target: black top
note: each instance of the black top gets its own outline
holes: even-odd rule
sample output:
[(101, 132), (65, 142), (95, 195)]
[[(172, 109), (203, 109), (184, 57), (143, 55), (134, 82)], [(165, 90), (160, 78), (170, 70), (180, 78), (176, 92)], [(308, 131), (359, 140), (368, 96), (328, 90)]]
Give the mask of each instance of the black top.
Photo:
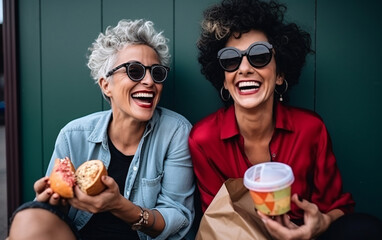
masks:
[[(114, 239), (112, 240), (127, 239), (132, 240), (139, 239), (138, 235), (136, 231), (131, 230), (131, 226), (122, 220), (116, 217), (109, 212), (103, 212), (94, 214), (89, 221), (80, 231), (80, 233), (83, 239), (95, 240)], [(110, 164), (108, 170), (108, 175), (114, 179), (118, 185), (121, 194), (123, 195), (127, 173), (132, 160), (134, 156), (127, 156), (123, 154), (117, 149), (115, 147), (109, 138), (108, 142), (111, 155), (111, 159)]]

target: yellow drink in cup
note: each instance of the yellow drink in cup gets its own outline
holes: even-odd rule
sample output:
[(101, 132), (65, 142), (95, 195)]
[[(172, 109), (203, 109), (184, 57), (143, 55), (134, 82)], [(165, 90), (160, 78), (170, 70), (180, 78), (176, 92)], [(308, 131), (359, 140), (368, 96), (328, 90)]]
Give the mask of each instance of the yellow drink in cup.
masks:
[(274, 216), (284, 214), (290, 210), (291, 185), (294, 181), (294, 177), (292, 169), (286, 164), (275, 162), (268, 162), (266, 163), (257, 164), (246, 170), (244, 177), (244, 184), (249, 190), (256, 209), (267, 215)]

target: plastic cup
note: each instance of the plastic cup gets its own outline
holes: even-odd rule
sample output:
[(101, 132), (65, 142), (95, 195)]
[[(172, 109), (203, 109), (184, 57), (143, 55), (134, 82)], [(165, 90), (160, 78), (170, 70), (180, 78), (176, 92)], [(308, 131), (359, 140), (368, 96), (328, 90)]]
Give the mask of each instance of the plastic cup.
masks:
[(245, 172), (244, 179), (244, 184), (248, 189), (253, 200), (256, 209), (267, 215), (274, 216), (284, 214), (290, 210), (291, 185), (294, 181), (294, 177), (292, 169), (286, 164), (275, 162), (267, 162), (252, 166)]

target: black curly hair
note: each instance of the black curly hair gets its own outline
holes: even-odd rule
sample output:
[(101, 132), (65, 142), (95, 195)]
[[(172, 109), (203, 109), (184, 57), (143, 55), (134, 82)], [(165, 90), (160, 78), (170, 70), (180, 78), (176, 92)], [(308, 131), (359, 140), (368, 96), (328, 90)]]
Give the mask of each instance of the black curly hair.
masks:
[[(288, 10), (286, 6), (275, 1), (266, 2), (258, 0), (224, 0), (220, 3), (212, 6), (204, 11), (204, 19), (202, 23), (202, 32), (197, 44), (199, 51), (198, 60), (201, 65), (201, 72), (213, 85), (219, 92), (222, 88), (224, 80), (224, 71), (220, 66), (217, 58), (217, 54), (220, 49), (224, 48), (228, 40), (233, 33), (246, 33), (253, 29), (263, 32), (273, 46), (275, 53), (276, 68), (277, 74), (282, 74), (288, 82), (289, 87), (297, 84), (308, 53), (312, 52), (310, 34), (302, 30), (294, 23), (286, 23), (284, 20), (284, 13)], [(225, 103), (227, 107), (233, 103), (232, 99)]]

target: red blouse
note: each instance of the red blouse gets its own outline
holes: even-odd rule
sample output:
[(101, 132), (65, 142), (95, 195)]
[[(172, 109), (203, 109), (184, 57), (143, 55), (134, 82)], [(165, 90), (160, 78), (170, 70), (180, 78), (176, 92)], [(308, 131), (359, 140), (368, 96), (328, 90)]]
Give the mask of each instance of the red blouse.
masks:
[[(311, 202), (315, 203), (322, 212), (327, 212), (333, 209), (339, 209), (346, 213), (353, 212), (355, 204), (350, 193), (343, 193), (341, 176), (333, 153), (329, 134), (320, 116), (311, 111), (277, 104), (275, 109), (276, 125), (270, 144), (271, 161), (286, 163), (293, 169), (295, 180), (292, 186), (292, 192)], [(196, 123), (190, 134), (189, 145), (201, 198), (203, 212), (205, 211), (224, 182), (230, 178), (243, 178), (245, 171), (252, 165), (247, 158), (244, 151), (244, 140), (239, 131), (235, 116), (234, 105), (227, 109), (223, 108)], [(290, 216), (294, 219), (303, 219), (303, 211), (292, 203)]]

